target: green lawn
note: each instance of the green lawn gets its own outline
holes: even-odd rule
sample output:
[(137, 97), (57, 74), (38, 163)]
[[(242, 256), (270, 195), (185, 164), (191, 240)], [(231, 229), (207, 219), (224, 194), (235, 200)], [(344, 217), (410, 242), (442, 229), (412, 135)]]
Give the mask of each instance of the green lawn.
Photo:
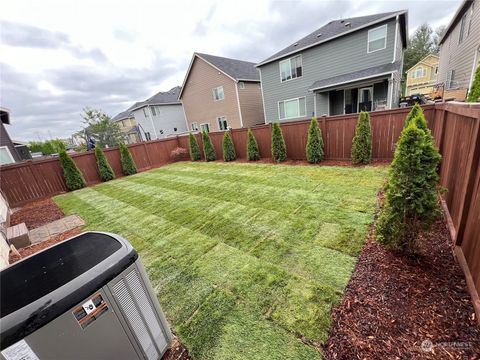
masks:
[(86, 222), (85, 230), (109, 231), (125, 236), (139, 252), (164, 310), (174, 330), (196, 359), (321, 359), (320, 346), (328, 337), (331, 307), (339, 302), (353, 270), (376, 206), (376, 193), (386, 175), (385, 167), (354, 168), (182, 162), (59, 196), (54, 199), (67, 214), (79, 214)]

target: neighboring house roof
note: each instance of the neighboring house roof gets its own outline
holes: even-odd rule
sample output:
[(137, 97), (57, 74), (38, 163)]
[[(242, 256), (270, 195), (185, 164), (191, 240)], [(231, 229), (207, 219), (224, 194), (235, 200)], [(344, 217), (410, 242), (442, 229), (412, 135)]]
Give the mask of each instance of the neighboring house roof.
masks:
[(128, 109), (118, 114), (111, 119), (112, 122), (115, 122), (120, 121), (126, 119), (128, 119), (132, 117), (130, 109)]
[(456, 25), (461, 19), (465, 13), (473, 3), (473, 0), (463, 0), (462, 4), (461, 5), (457, 10), (457, 11), (449, 24), (446, 29), (443, 36), (442, 37), (439, 42), (440, 45), (444, 42)]
[(10, 110), (6, 108), (2, 107), (0, 107), (0, 119), (2, 123), (6, 124), (10, 124)]
[(437, 64), (439, 60), (439, 56), (438, 56), (434, 54), (429, 54), (426, 56), (410, 68), (405, 72), (408, 72), (420, 64), (423, 64), (427, 66), (431, 67), (435, 66), (435, 63), (431, 63), (424, 61), (430, 57), (433, 57), (437, 59)]
[(185, 77), (179, 96), (180, 99), (193, 64), (196, 58), (199, 58), (218, 70), (236, 82), (241, 81), (245, 81), (260, 82), (260, 78), (259, 71), (255, 67), (255, 63), (246, 61), (199, 53), (194, 53)]
[(386, 65), (377, 66), (354, 72), (316, 81), (311, 85), (309, 90), (317, 90), (331, 87), (364, 79), (367, 79), (389, 74), (397, 70), (401, 62), (397, 62), (385, 64)]
[(407, 24), (407, 10), (400, 10), (402, 11), (389, 12), (366, 16), (350, 18), (338, 20), (334, 20), (278, 52), (256, 65), (258, 67), (287, 56), (321, 44), (362, 29), (375, 24), (392, 18), (397, 16), (401, 16), (403, 21), (401, 27), (403, 47), (405, 48), (407, 43), (407, 36), (406, 32)]

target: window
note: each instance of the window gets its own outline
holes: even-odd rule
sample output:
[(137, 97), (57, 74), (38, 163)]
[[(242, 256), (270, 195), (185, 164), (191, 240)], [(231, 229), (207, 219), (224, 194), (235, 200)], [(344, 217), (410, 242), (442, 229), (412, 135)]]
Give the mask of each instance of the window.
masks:
[(143, 108), (143, 112), (145, 117), (148, 117), (146, 110), (146, 108)]
[(240, 82), (238, 83), (239, 89), (244, 89), (245, 87), (245, 83), (244, 82)]
[(280, 62), (280, 70), (281, 82), (282, 82), (296, 78), (301, 77), (303, 73), (302, 62), (302, 57), (303, 56), (300, 55), (284, 60)]
[(0, 165), (14, 163), (15, 161), (8, 148), (9, 147), (3, 146), (1, 147), (0, 148)]
[(464, 37), (465, 24), (466, 20), (466, 12), (462, 17), (460, 28), (459, 36), (459, 40), (458, 42), (459, 44), (463, 41)]
[(414, 78), (418, 78), (425, 77), (426, 75), (426, 68), (420, 67), (418, 67), (415, 72), (416, 73), (414, 77)]
[(220, 116), (222, 117), (217, 117), (217, 119), (219, 130), (224, 131), (228, 130), (228, 126), (227, 121), (225, 116)]
[(156, 116), (156, 108), (157, 107), (154, 106), (150, 107), (153, 117), (154, 116)]
[(209, 123), (202, 123), (204, 124), (200, 124), (200, 125), (202, 132), (204, 131), (208, 133), (209, 131)]
[(467, 37), (470, 33), (471, 27), (473, 15), (474, 9), (474, 4), (476, 3), (472, 2), (471, 8), (470, 11), (470, 16), (469, 23), (467, 31)]
[(305, 97), (300, 97), (302, 98), (298, 98), (281, 101), (278, 103), (279, 109), (279, 119), (288, 119), (301, 117), (306, 115), (306, 106)]
[(213, 91), (213, 96), (215, 101), (225, 100), (224, 99), (224, 93), (223, 86), (219, 86), (221, 87), (214, 88)]
[(386, 47), (387, 25), (382, 25), (382, 26), (372, 29), (368, 31), (368, 48), (367, 53), (373, 52), (387, 48)]
[(197, 122), (192, 122), (191, 127), (192, 131), (198, 131), (198, 126)]
[(150, 132), (145, 132), (145, 137), (148, 142), (149, 140), (150, 142), (151, 138)]

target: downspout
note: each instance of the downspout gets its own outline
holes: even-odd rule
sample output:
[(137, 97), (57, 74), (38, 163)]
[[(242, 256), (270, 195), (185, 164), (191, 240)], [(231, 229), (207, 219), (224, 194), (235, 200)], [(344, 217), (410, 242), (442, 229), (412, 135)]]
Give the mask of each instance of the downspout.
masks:
[[(235, 83), (234, 81), (235, 91), (236, 89), (237, 104), (239, 113), (239, 117), (241, 128), (243, 128), (243, 121), (242, 116), (240, 103), (239, 99), (238, 86), (238, 81), (236, 81)], [(217, 121), (218, 123), (218, 120)]]
[(150, 107), (150, 105), (147, 105), (149, 115), (148, 115), (150, 118), (153, 130), (154, 130), (155, 138), (156, 139), (158, 139), (158, 137), (156, 129), (154, 125), (153, 117)]
[(394, 43), (394, 47), (393, 58), (392, 63), (394, 63), (396, 59), (397, 47), (399, 24), (399, 17), (397, 14), (396, 19), (395, 34)]
[(262, 99), (263, 108), (264, 118), (264, 123), (267, 124), (266, 110), (265, 106), (264, 91), (263, 85), (262, 78), (261, 70), (259, 69), (258, 68), (260, 79), (260, 83)]

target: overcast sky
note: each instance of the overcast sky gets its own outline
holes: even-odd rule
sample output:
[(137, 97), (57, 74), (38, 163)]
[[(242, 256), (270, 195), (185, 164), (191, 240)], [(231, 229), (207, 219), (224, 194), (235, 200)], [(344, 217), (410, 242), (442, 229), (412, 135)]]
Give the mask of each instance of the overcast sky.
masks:
[(35, 140), (69, 136), (82, 127), (81, 111), (84, 106), (99, 108), (112, 116), (128, 107), (136, 101), (144, 100), (158, 91), (166, 91), (177, 85), (181, 85), (187, 68), (194, 51), (258, 62), (332, 20), (403, 9), (409, 9), (409, 32), (413, 32), (418, 25), (427, 22), (434, 28), (448, 23), (461, 1), (432, 1), (338, 1), (266, 1), (256, 0), (188, 1), (142, 1), (71, 0), (49, 1), (2, 0), (1, 4), (0, 25), (0, 105), (11, 110), (11, 125), (6, 128), (15, 140)]

